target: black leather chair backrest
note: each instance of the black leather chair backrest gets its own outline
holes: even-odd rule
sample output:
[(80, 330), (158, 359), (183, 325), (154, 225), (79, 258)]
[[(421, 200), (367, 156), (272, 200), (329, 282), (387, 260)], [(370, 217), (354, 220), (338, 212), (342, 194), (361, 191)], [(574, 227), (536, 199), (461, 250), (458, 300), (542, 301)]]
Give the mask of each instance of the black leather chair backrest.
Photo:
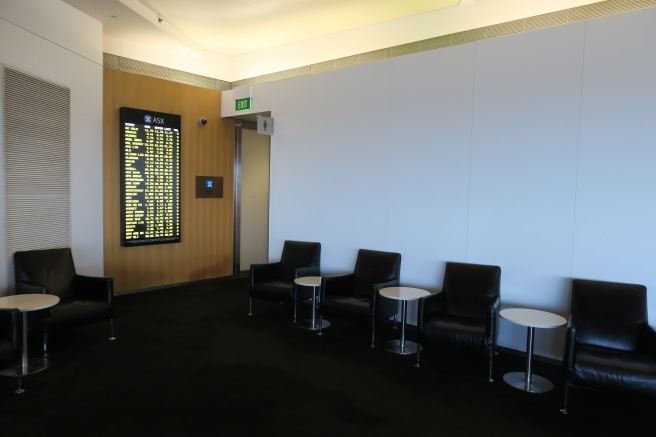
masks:
[(295, 268), (302, 267), (320, 266), (321, 245), (317, 242), (309, 242), (295, 241), (287, 240), (284, 244), (280, 262), (281, 264), (281, 278), (288, 280), (294, 280)]
[(639, 343), (639, 333), (648, 320), (646, 287), (642, 285), (577, 279), (573, 279), (572, 284), (571, 313), (575, 320), (577, 331), (577, 343), (627, 351), (637, 351)]
[(354, 295), (370, 298), (372, 291), (372, 284), (388, 282), (394, 280), (399, 280), (400, 276), (401, 254), (397, 253), (360, 249), (358, 254), (354, 271), (354, 287), (353, 291)]
[(442, 291), (446, 297), (445, 313), (454, 316), (483, 319), (487, 318), (487, 310), (494, 298), (500, 297), (500, 282), (501, 270), (500, 266), (463, 263), (447, 262), (445, 272)]
[(72, 285), (74, 277), (76, 273), (70, 248), (23, 251), (14, 253), (14, 261), (15, 279), (17, 283), (23, 281), (49, 288), (49, 293), (64, 298), (69, 297), (72, 292)]

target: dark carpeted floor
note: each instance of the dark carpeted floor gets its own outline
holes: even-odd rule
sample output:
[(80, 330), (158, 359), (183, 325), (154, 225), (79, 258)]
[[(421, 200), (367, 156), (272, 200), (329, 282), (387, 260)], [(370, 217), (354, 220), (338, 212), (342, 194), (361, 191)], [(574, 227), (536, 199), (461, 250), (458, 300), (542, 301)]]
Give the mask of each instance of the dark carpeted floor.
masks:
[[(116, 297), (116, 341), (107, 341), (109, 328), (105, 323), (54, 332), (51, 338), (51, 367), (24, 378), (25, 394), (14, 395), (15, 378), (0, 376), (0, 436), (230, 436), (235, 435), (338, 436), (365, 435), (394, 436), (466, 436), (489, 435), (520, 436), (656, 435), (656, 426), (651, 425), (652, 414), (656, 413), (655, 400), (581, 390), (572, 392), (570, 415), (560, 414), (561, 382), (560, 367), (540, 361), (534, 362), (534, 371), (556, 382), (556, 390), (541, 394), (524, 393), (502, 382), (504, 372), (524, 369), (524, 357), (502, 352), (497, 359), (495, 382), (487, 383), (485, 361), (476, 354), (426, 348), (422, 368), (414, 368), (414, 356), (403, 357), (379, 348), (369, 348), (367, 327), (336, 319), (321, 337), (290, 323), (290, 306), (256, 300), (252, 317), (247, 316), (248, 292), (246, 280), (226, 280)], [(398, 332), (385, 327), (381, 336), (398, 336)], [(34, 346), (38, 351), (38, 333), (33, 333)], [(300, 309), (309, 315), (309, 306)]]

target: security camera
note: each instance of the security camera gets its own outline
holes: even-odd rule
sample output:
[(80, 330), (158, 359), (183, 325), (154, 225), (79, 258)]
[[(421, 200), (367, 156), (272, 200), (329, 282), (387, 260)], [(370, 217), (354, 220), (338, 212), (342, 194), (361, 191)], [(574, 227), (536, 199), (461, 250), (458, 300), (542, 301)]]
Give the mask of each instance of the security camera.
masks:
[(208, 122), (206, 118), (202, 117), (199, 120), (199, 125), (203, 126), (207, 124), (207, 122)]

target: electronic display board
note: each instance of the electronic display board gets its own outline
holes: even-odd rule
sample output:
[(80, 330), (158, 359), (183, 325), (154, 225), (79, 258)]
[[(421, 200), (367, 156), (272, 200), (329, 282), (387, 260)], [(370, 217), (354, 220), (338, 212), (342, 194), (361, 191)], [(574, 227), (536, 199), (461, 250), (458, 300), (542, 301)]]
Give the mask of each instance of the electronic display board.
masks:
[(120, 158), (121, 246), (129, 246), (170, 243), (180, 242), (180, 176), (181, 116), (177, 115), (124, 107), (120, 111)]

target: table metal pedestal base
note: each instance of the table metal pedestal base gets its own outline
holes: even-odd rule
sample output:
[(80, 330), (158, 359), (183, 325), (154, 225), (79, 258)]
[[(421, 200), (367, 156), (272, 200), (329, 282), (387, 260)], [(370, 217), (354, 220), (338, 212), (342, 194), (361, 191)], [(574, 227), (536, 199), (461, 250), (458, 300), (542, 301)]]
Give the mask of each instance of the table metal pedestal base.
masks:
[(504, 374), (503, 378), (506, 383), (518, 389), (533, 393), (541, 393), (549, 391), (553, 389), (553, 383), (547, 379), (541, 376), (533, 374), (530, 379), (530, 384), (527, 388), (526, 380), (526, 376), (525, 372), (513, 372)]
[[(28, 359), (28, 364), (27, 369), (23, 369), (23, 376), (39, 372), (45, 369), (49, 366), (49, 362), (48, 358), (34, 357)], [(7, 368), (0, 371), (0, 375), (5, 376), (17, 376), (17, 371), (16, 366), (11, 366)]]
[(330, 326), (331, 324), (330, 322), (326, 320), (322, 320), (320, 324), (319, 318), (315, 321), (314, 326), (311, 319), (305, 319), (298, 322), (298, 326), (302, 328), (315, 331), (321, 329), (319, 328), (324, 329)]
[(383, 347), (387, 350), (391, 352), (403, 355), (407, 355), (416, 354), (420, 347), (416, 342), (407, 340), (405, 342), (405, 346), (402, 352), (401, 341), (397, 339), (395, 340), (390, 340), (385, 342)]

